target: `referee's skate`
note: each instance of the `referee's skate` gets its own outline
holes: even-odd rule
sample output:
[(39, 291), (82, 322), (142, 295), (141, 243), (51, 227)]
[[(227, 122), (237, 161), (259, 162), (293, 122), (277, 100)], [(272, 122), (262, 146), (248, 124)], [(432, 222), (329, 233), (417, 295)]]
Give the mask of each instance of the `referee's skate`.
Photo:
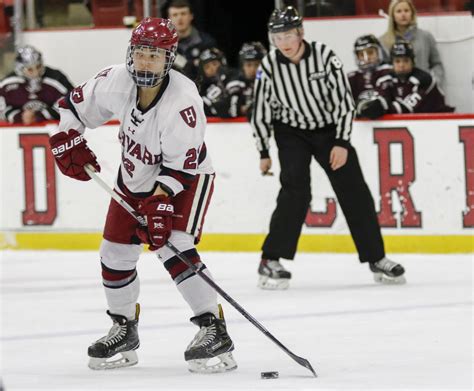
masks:
[(394, 262), (385, 257), (380, 260), (374, 263), (369, 263), (370, 270), (374, 273), (374, 281), (379, 283), (388, 284), (405, 284), (406, 282), (405, 275), (404, 277), (405, 270), (402, 265)]
[(258, 285), (261, 289), (270, 290), (283, 290), (288, 289), (291, 276), (291, 272), (285, 269), (279, 260), (262, 259), (259, 265), (258, 272), (259, 276)]

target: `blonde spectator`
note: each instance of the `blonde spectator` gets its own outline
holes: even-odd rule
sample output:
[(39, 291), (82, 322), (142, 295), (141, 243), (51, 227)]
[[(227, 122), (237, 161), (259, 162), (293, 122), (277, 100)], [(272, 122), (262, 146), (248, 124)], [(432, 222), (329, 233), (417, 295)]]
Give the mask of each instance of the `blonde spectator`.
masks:
[(403, 40), (408, 41), (413, 45), (417, 63), (417, 67), (432, 74), (437, 81), (438, 85), (442, 85), (444, 81), (444, 70), (434, 37), (430, 32), (421, 29), (417, 27), (417, 15), (415, 6), (411, 0), (391, 0), (388, 11), (388, 26), (387, 31), (379, 38), (387, 55), (395, 42)]

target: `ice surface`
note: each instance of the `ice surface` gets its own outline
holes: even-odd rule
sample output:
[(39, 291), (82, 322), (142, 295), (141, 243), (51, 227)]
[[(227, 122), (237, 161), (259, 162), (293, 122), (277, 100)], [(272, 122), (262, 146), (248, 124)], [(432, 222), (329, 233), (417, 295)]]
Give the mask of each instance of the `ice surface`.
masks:
[[(6, 391), (19, 390), (310, 390), (466, 389), (472, 389), (473, 357), (472, 325), (473, 291), (472, 255), (392, 255), (392, 259), (405, 264), (408, 283), (404, 286), (381, 286), (374, 283), (366, 265), (360, 265), (355, 254), (298, 254), (296, 263), (285, 262), (294, 275), (289, 291), (261, 291), (256, 286), (258, 253), (203, 253), (202, 257), (220, 286), (293, 352), (309, 360), (320, 377), (314, 378), (309, 371), (296, 363), (228, 304), (223, 301), (229, 332), (236, 346), (234, 355), (240, 367), (234, 372), (214, 375), (198, 375), (189, 373), (183, 357), (184, 350), (198, 329), (187, 320), (192, 314), (160, 262), (150, 253), (143, 253), (137, 267), (141, 282), (141, 303), (139, 364), (134, 367), (108, 371), (93, 371), (87, 368), (87, 346), (110, 328), (110, 319), (106, 316), (98, 256), (96, 252), (40, 252), (6, 251), (1, 254), (1, 373)], [(260, 380), (262, 371), (279, 371), (280, 379)]]

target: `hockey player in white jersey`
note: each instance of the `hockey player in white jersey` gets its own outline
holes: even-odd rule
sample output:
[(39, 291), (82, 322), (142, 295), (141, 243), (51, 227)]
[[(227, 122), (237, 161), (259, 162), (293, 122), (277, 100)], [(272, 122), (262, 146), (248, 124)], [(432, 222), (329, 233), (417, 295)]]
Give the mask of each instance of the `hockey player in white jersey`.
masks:
[(60, 170), (67, 176), (85, 181), (90, 179), (84, 169), (84, 164), (91, 164), (100, 172), (100, 166), (83, 136), (85, 128), (96, 128), (112, 118), (120, 119), (119, 139), (122, 146), (122, 157), (114, 189), (131, 205), (147, 218), (148, 226), (145, 230), (112, 198), (108, 211), (100, 252), (103, 284), (113, 325), (108, 334), (91, 345), (88, 350), (90, 369), (107, 369), (133, 365), (138, 362), (136, 350), (139, 346), (138, 321), (140, 308), (138, 303), (139, 283), (136, 266), (143, 243), (148, 244), (167, 269), (194, 314), (191, 321), (201, 328), (184, 353), (191, 372), (222, 372), (238, 367), (232, 356), (234, 345), (227, 333), (226, 326), (216, 292), (191, 270), (165, 245), (168, 240), (194, 263), (205, 269), (195, 247), (200, 238), (204, 220), (213, 190), (214, 173), (204, 140), (206, 121), (202, 100), (193, 82), (182, 74), (171, 69), (175, 57), (178, 40), (176, 31), (170, 20), (158, 18), (146, 18), (133, 30), (125, 64), (107, 67), (90, 80), (75, 89), (60, 102), (60, 127), (50, 140), (52, 151)]

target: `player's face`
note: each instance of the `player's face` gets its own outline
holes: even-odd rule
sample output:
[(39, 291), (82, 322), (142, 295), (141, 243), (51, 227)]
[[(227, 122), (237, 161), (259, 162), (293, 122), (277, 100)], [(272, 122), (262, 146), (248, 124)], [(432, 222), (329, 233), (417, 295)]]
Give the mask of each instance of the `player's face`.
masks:
[(292, 30), (276, 33), (271, 34), (271, 38), (274, 44), (280, 51), (285, 57), (290, 58), (294, 57), (297, 53), (300, 48), (300, 45), (303, 39), (302, 33), (297, 29), (292, 29)]
[(138, 47), (134, 49), (132, 56), (134, 67), (136, 71), (143, 72), (151, 72), (157, 74), (161, 73), (163, 71), (166, 60), (166, 51), (162, 49), (151, 48), (143, 47)]
[(413, 67), (413, 61), (408, 57), (395, 57), (393, 60), (393, 66), (395, 74), (405, 75), (410, 73), (412, 71)]
[(178, 32), (179, 33), (187, 31), (190, 27), (193, 19), (193, 15), (188, 7), (183, 7), (179, 8), (173, 7), (168, 8), (168, 17), (172, 22), (175, 26)]
[(220, 61), (216, 60), (213, 60), (203, 65), (203, 71), (206, 77), (213, 77), (217, 74), (219, 69), (220, 69), (221, 65)]
[(25, 67), (23, 72), (25, 77), (29, 79), (36, 79), (40, 77), (42, 73), (43, 69), (43, 65), (41, 64), (35, 64), (27, 67)]
[(408, 3), (404, 2), (402, 2), (395, 6), (394, 11), (394, 20), (397, 26), (404, 27), (406, 27), (410, 25), (413, 17), (411, 9)]
[(244, 75), (246, 79), (251, 80), (255, 79), (258, 68), (260, 64), (260, 60), (251, 60), (247, 61), (244, 61), (242, 67)]
[(357, 51), (357, 56), (360, 62), (364, 64), (375, 64), (377, 63), (379, 59), (378, 57), (378, 53), (377, 49), (373, 47), (370, 47), (365, 49)]

